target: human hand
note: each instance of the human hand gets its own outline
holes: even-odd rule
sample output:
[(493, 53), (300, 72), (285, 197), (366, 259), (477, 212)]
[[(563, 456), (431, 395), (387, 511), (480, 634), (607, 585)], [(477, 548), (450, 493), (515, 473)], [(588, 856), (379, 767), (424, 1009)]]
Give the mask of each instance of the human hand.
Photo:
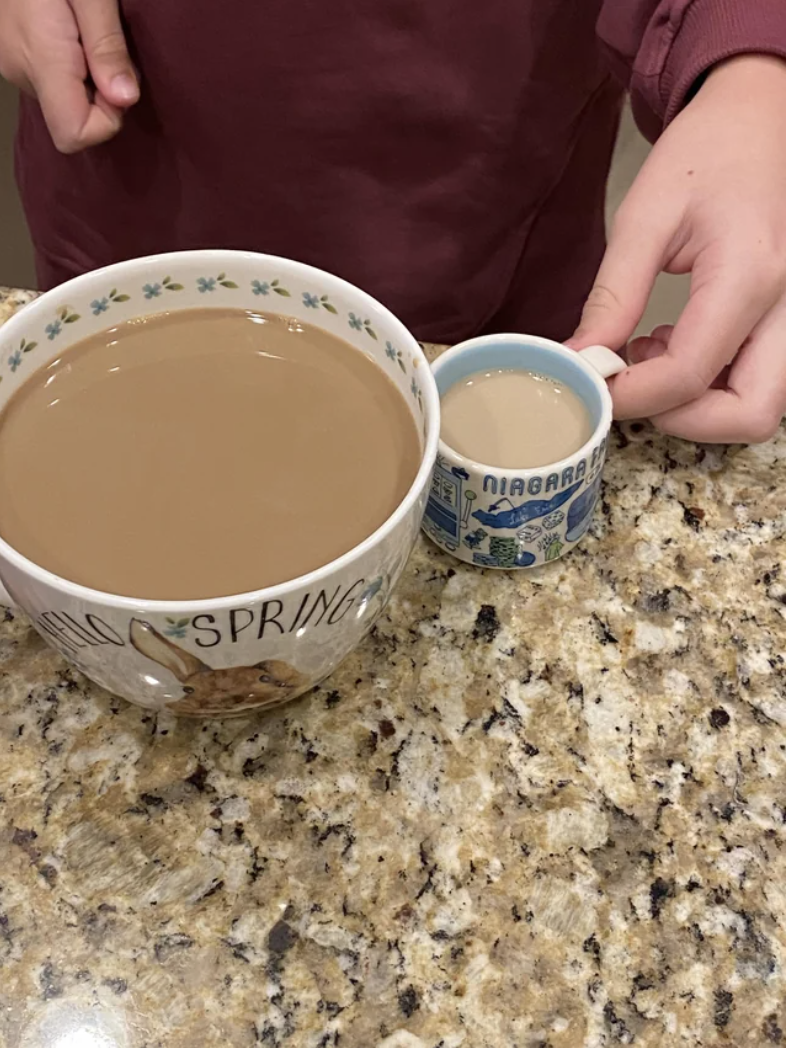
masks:
[(120, 130), (124, 110), (139, 99), (138, 81), (128, 53), (121, 25), (117, 0), (0, 0), (0, 74), (21, 89), (37, 97), (54, 144), (62, 153), (72, 153), (108, 140)]
[(663, 432), (705, 442), (763, 442), (774, 435), (786, 410), (786, 63), (772, 57), (746, 56), (728, 61), (714, 70), (696, 96), (661, 137), (618, 212), (606, 254), (579, 328), (568, 344), (578, 349), (597, 342), (624, 348), (642, 317), (658, 273), (691, 274), (691, 299), (675, 326), (657, 328), (652, 337), (634, 340), (625, 350), (631, 366), (610, 382), (617, 419), (650, 417)]

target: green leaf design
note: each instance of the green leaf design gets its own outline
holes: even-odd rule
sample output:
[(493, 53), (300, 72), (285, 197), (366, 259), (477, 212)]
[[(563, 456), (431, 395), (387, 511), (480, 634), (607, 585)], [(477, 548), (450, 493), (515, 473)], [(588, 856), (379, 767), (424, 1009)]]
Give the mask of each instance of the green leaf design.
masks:
[(365, 329), (370, 336), (375, 340), (378, 340), (378, 336), (371, 326), (366, 321)]
[(110, 291), (109, 296), (110, 298), (114, 299), (117, 294), (117, 289), (115, 288)]
[(190, 621), (190, 619), (186, 617), (187, 618), (182, 618), (178, 620), (177, 624), (179, 627), (183, 627), (189, 625)]
[(321, 302), (327, 302), (328, 300), (328, 296), (326, 295), (322, 295), (320, 299)]
[(226, 274), (223, 272), (218, 275), (217, 280), (219, 282), (223, 282), (226, 278)]
[(23, 338), (20, 343), (20, 350), (24, 351), (25, 346), (27, 341)]
[(65, 320), (68, 314), (68, 311), (66, 307), (64, 307), (59, 310), (58, 314), (61, 320)]
[(179, 291), (183, 290), (183, 285), (178, 283), (171, 283), (166, 285), (166, 289), (170, 291)]
[(399, 356), (397, 359), (399, 365), (402, 371), (402, 372), (406, 373), (406, 367), (404, 363), (402, 358)]
[(114, 300), (118, 303), (127, 302), (130, 298), (130, 296), (126, 294), (119, 294), (121, 295), (116, 295)]
[(171, 280), (171, 276), (165, 276), (162, 282), (165, 286), (166, 285), (170, 284)]
[(70, 324), (75, 322), (80, 319), (80, 314), (72, 314), (64, 317), (64, 322)]
[(280, 282), (278, 279), (275, 279), (271, 281), (271, 286), (274, 287), (278, 286)]
[(221, 280), (220, 282), (223, 287), (234, 289), (238, 289), (238, 285), (234, 281), (228, 280)]
[(336, 315), (339, 313), (335, 306), (328, 302), (323, 302), (324, 308), (330, 313)]
[(276, 294), (286, 297), (291, 297), (290, 292), (282, 287), (275, 287), (274, 289)]
[(29, 353), (37, 347), (37, 342), (33, 342), (25, 344), (24, 345), (24, 341), (22, 347), (24, 353)]

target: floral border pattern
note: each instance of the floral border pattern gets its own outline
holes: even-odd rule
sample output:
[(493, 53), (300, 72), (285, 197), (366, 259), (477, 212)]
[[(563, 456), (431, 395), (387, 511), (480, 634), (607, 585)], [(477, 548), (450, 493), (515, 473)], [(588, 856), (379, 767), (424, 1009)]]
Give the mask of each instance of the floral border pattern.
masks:
[[(168, 274), (159, 280), (152, 280), (142, 285), (136, 294), (149, 301), (185, 290), (186, 285)], [(62, 305), (45, 325), (41, 337), (53, 342), (61, 335), (65, 325), (78, 323), (83, 317), (69, 305)], [(198, 294), (208, 296), (221, 288), (238, 291), (241, 286), (224, 271), (214, 275), (205, 275), (195, 278), (194, 285)], [(134, 297), (128, 290), (121, 290), (116, 287), (89, 302), (90, 313), (95, 317), (108, 313), (115, 305), (126, 303)], [(331, 301), (330, 296), (314, 289), (298, 291), (304, 309), (318, 311), (324, 310), (337, 318), (342, 315), (341, 310)], [(263, 297), (274, 296), (293, 298), (293, 292), (282, 284), (278, 277), (270, 280), (254, 279), (249, 282), (252, 295)], [(416, 358), (405, 359), (404, 354), (390, 342), (386, 340), (384, 354), (392, 369), (397, 368), (407, 376), (416, 369), (419, 362)], [(13, 375), (21, 367), (25, 354), (32, 352), (40, 342), (23, 339), (18, 347), (9, 353), (4, 363)], [(354, 331), (363, 332), (374, 341), (379, 341), (379, 337), (370, 319), (348, 310), (344, 315), (348, 326)], [(407, 389), (421, 412), (424, 412), (422, 391), (413, 376)]]

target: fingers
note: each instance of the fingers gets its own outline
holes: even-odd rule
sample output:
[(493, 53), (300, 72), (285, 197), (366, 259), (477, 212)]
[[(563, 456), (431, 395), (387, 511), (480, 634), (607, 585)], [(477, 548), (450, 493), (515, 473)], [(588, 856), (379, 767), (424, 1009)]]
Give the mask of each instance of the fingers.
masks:
[[(26, 84), (38, 99), (54, 144), (60, 152), (71, 153), (105, 142), (118, 132), (122, 124), (122, 108), (138, 97), (138, 86), (125, 48), (115, 0), (74, 0), (71, 4), (54, 5), (48, 23), (33, 22), (35, 47), (26, 64)], [(118, 90), (118, 77), (123, 78), (130, 71), (133, 81), (130, 91)], [(96, 90), (86, 84), (89, 72), (92, 76)]]
[(90, 73), (98, 93), (112, 106), (122, 109), (134, 104), (139, 99), (139, 87), (135, 71), (129, 56), (120, 18), (117, 0), (71, 0)]
[(735, 257), (720, 263), (708, 253), (696, 260), (693, 270), (691, 298), (673, 331), (665, 352), (657, 353), (652, 345), (638, 348), (639, 361), (615, 378), (611, 387), (616, 417), (620, 419), (649, 417), (662, 414), (702, 396), (726, 366), (730, 364), (749, 335), (778, 300), (783, 290), (782, 281), (738, 260), (746, 257), (742, 249)]
[(578, 350), (592, 344), (602, 344), (618, 350), (625, 345), (635, 330), (646, 308), (654, 283), (663, 265), (669, 237), (663, 230), (645, 228), (643, 224), (629, 219), (627, 211), (621, 211), (615, 222), (606, 253), (592, 290), (585, 305), (579, 327), (567, 344)]
[(786, 299), (770, 314), (740, 351), (729, 372), (725, 388), (709, 390), (694, 401), (655, 417), (654, 424), (664, 432), (695, 441), (714, 443), (760, 443), (768, 440), (777, 432), (786, 409)]
[(650, 336), (639, 337), (628, 344), (624, 351), (625, 360), (632, 366), (662, 355), (666, 352), (673, 329), (673, 325), (661, 325), (653, 331)]
[(97, 94), (95, 100), (91, 102), (84, 80), (78, 73), (64, 69), (50, 68), (34, 85), (50, 134), (57, 149), (64, 153), (72, 153), (101, 143), (113, 137), (121, 127), (122, 118), (119, 110)]
[[(663, 355), (666, 351), (674, 329), (672, 325), (661, 325), (653, 331), (650, 336), (637, 338), (627, 346), (623, 352), (626, 360), (630, 365), (639, 364), (646, 360), (650, 360)], [(711, 388), (726, 388), (730, 367), (726, 367), (721, 371), (712, 384)]]

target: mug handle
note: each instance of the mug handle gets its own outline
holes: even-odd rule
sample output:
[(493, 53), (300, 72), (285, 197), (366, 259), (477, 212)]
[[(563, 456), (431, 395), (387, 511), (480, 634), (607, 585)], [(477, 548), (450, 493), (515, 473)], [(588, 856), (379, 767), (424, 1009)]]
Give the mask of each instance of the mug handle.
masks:
[(579, 351), (580, 357), (605, 379), (609, 378), (625, 370), (628, 366), (619, 354), (602, 345), (593, 345)]

